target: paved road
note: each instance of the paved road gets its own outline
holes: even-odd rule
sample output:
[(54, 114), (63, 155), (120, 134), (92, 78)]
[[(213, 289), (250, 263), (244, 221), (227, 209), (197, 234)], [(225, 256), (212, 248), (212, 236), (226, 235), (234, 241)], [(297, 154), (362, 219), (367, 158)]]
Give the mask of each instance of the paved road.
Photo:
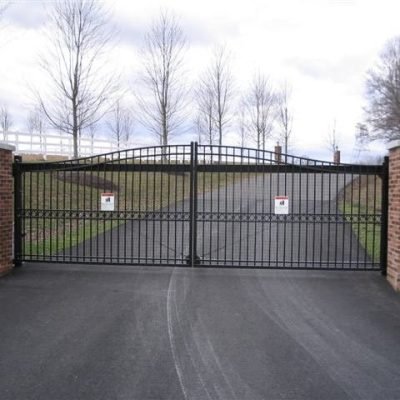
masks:
[[(251, 177), (217, 189), (218, 181), (214, 178), (213, 191), (199, 194), (198, 201), (197, 248), (198, 254), (205, 264), (273, 267), (328, 267), (348, 268), (352, 262), (351, 268), (377, 267), (367, 255), (365, 250), (354, 234), (350, 224), (325, 220), (313, 219), (315, 214), (322, 214), (334, 217), (341, 214), (337, 202), (338, 194), (346, 182), (350, 182), (350, 176), (314, 174), (265, 174)], [(129, 264), (145, 260), (151, 263), (186, 263), (186, 257), (189, 253), (189, 225), (188, 221), (189, 201), (184, 201), (163, 210), (164, 219), (170, 212), (171, 218), (160, 221), (157, 214), (155, 220), (142, 218), (132, 221), (68, 251), (66, 255), (74, 257), (80, 262), (82, 256), (94, 256), (92, 261), (96, 261), (96, 255), (106, 262), (118, 261)], [(294, 215), (302, 215), (302, 223), (297, 219), (277, 222), (274, 213), (274, 198), (278, 195), (289, 195), (290, 211), (289, 218)], [(265, 220), (255, 219), (265, 215)]]
[(327, 399), (398, 400), (400, 396), (400, 299), (377, 272), (339, 272), (191, 269), (171, 268), (137, 268), (117, 266), (41, 265), (29, 264), (0, 281), (0, 400), (68, 400), (81, 399), (90, 400), (205, 399), (234, 400)]

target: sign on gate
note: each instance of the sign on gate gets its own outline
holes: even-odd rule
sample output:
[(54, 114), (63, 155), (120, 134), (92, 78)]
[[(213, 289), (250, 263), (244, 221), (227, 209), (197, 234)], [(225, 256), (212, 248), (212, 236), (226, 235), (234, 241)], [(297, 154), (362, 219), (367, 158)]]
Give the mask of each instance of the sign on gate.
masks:
[(101, 211), (114, 211), (114, 193), (102, 193), (101, 196)]
[(289, 212), (289, 200), (288, 196), (275, 196), (275, 206), (274, 210), (275, 214), (288, 214)]

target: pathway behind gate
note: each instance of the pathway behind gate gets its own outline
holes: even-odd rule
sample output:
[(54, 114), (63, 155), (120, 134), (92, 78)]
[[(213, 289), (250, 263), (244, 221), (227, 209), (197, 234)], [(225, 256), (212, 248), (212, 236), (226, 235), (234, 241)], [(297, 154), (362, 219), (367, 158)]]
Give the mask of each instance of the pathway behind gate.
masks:
[(28, 264), (0, 282), (0, 399), (84, 400), (137, 399), (224, 399), (228, 400), (295, 399), (400, 399), (400, 297), (393, 292), (378, 273), (303, 271), (232, 270), (165, 268), (136, 268), (119, 266), (53, 265)]
[[(361, 269), (370, 268), (379, 269), (378, 262), (374, 265), (368, 256), (363, 246), (354, 234), (350, 222), (322, 222), (312, 217), (320, 215), (335, 217), (340, 216), (338, 195), (351, 176), (330, 176), (325, 178), (320, 174), (286, 174), (282, 173), (244, 179), (228, 186), (198, 195), (197, 253), (203, 265), (214, 265), (271, 267)], [(186, 258), (189, 253), (189, 223), (181, 220), (157, 219), (153, 220), (136, 219), (88, 240), (65, 251), (66, 259), (83, 262), (85, 257), (88, 262), (140, 263), (169, 264), (186, 264)], [(259, 215), (269, 216), (274, 214), (273, 196), (287, 194), (290, 200), (290, 213), (308, 218), (302, 222), (293, 222), (289, 219), (283, 222), (252, 222), (252, 216)], [(179, 202), (175, 207), (161, 209), (161, 214), (167, 215), (171, 211), (184, 212), (188, 213), (190, 208), (189, 200)], [(225, 214), (251, 218), (240, 220), (231, 219), (226, 222), (223, 218)], [(376, 232), (374, 243), (380, 238)], [(214, 213), (214, 218), (210, 223), (210, 216)], [(59, 253), (60, 261), (64, 254)]]

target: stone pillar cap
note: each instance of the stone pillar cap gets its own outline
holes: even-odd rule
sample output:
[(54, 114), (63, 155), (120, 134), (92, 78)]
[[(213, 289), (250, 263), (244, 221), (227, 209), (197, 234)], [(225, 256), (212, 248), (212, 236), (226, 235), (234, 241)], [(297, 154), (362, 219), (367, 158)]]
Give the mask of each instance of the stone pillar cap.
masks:
[(390, 150), (394, 149), (398, 147), (400, 147), (400, 140), (392, 140), (394, 141), (390, 141), (387, 146), (388, 150)]
[(12, 145), (5, 142), (0, 141), (0, 149), (6, 150), (15, 151), (16, 147)]

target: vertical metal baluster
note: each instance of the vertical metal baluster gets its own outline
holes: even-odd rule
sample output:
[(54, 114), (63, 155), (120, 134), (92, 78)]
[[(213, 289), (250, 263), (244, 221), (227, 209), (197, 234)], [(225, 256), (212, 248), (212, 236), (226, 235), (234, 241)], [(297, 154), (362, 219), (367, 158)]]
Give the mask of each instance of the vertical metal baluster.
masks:
[[(139, 152), (139, 166), (140, 166), (138, 174), (138, 189), (139, 193), (138, 200), (138, 212), (139, 216), (138, 221), (138, 255), (138, 259), (137, 263), (139, 264), (143, 263), (141, 261), (142, 256), (141, 253), (141, 248), (142, 226), (141, 228), (142, 222), (142, 214), (143, 210), (142, 205), (142, 185), (143, 187), (142, 177), (144, 172), (142, 168), (143, 166), (142, 161), (143, 163), (143, 158), (142, 149), (140, 149)], [(132, 209), (133, 207), (133, 199), (134, 197), (132, 193), (132, 195)]]
[[(28, 224), (26, 213), (28, 200), (27, 197), (27, 172), (21, 172), (21, 177), (22, 185), (20, 189), (20, 193), (19, 194), (21, 197), (20, 209), (24, 216), (20, 216), (21, 229), (20, 244), (19, 243), (20, 249), (20, 263), (25, 260), (28, 252), (27, 245), (27, 241), (26, 243), (28, 232), (31, 232), (30, 227)], [(17, 206), (14, 212), (19, 208)], [(29, 231), (27, 230), (29, 226)]]
[[(290, 166), (292, 171), (290, 175), (291, 179), (291, 191), (289, 199), (289, 209), (291, 222), (290, 223), (290, 268), (293, 268), (294, 262), (293, 262), (294, 240), (294, 231), (295, 225), (294, 218), (293, 214), (295, 213), (294, 204), (294, 199), (296, 198), (295, 194), (295, 190), (294, 183), (296, 179), (296, 175), (294, 167), (293, 169), (294, 163), (293, 156), (290, 157), (291, 164)], [(286, 160), (288, 159), (287, 157)]]
[[(105, 157), (103, 167), (103, 192), (107, 192), (106, 187), (106, 170), (108, 161), (106, 155)], [(103, 211), (103, 230), (102, 228), (103, 234), (103, 240), (106, 241), (106, 235), (104, 235), (104, 233), (106, 226), (106, 216), (109, 211)], [(103, 263), (106, 263), (107, 250), (106, 243), (104, 243), (103, 248)]]
[(315, 246), (317, 241), (316, 234), (316, 222), (315, 218), (316, 214), (316, 207), (317, 199), (316, 194), (317, 178), (315, 170), (317, 165), (317, 161), (313, 161), (314, 166), (313, 179), (313, 210), (314, 218), (312, 224), (312, 265), (314, 269), (316, 264), (315, 259)]
[(66, 223), (67, 223), (66, 218), (66, 209), (67, 205), (66, 200), (67, 196), (66, 183), (66, 179), (67, 175), (66, 172), (65, 163), (62, 164), (63, 170), (63, 175), (62, 173), (63, 181), (63, 192), (62, 190), (63, 196), (62, 202), (63, 214), (63, 231), (62, 238), (63, 262), (67, 261), (66, 260), (66, 252), (65, 245), (67, 232)]
[[(81, 219), (77, 216), (79, 215), (80, 205), (81, 186), (80, 181), (81, 183), (80, 171), (79, 167), (76, 167), (76, 176), (77, 180), (76, 187), (76, 216), (77, 214), (76, 221), (76, 240), (73, 247), (74, 247), (76, 252), (75, 261), (79, 261), (79, 245), (80, 241), (79, 238)], [(79, 160), (75, 161), (79, 164)]]
[(269, 154), (264, 152), (263, 154), (261, 172), (262, 176), (261, 197), (262, 201), (261, 208), (261, 213), (262, 213), (260, 221), (261, 227), (261, 243), (260, 248), (261, 252), (260, 257), (260, 267), (265, 267), (264, 262), (264, 241), (265, 219), (265, 177), (266, 173), (265, 171), (266, 155)]
[(163, 178), (164, 164), (164, 160), (166, 156), (165, 154), (167, 150), (167, 148), (162, 148), (161, 162), (161, 171), (159, 172), (160, 180), (159, 186), (160, 200), (159, 208), (160, 212), (159, 219), (159, 258), (160, 258), (159, 262), (161, 265), (163, 261), (162, 258), (162, 245), (163, 241), (162, 230), (163, 224), (164, 204), (163, 194), (164, 188)]
[[(174, 236), (174, 264), (177, 264), (177, 234), (178, 226), (184, 227), (185, 223), (184, 208), (181, 213), (182, 217), (179, 225), (175, 219), (173, 226)], [(178, 175), (176, 172), (174, 179), (174, 185), (175, 183), (174, 192), (174, 206), (175, 215), (178, 215), (179, 211), (178, 206), (178, 184), (180, 184), (178, 179)], [(181, 155), (179, 145), (176, 148), (176, 164), (179, 165), (179, 158)], [(185, 177), (185, 173), (184, 171), (181, 178), (183, 183)], [(184, 244), (181, 242), (181, 252), (183, 252), (183, 248)], [(184, 159), (181, 163), (184, 164)], [(182, 254), (181, 257), (182, 259)]]
[[(351, 169), (350, 192), (350, 222), (349, 227), (350, 241), (349, 239), (350, 246), (349, 255), (350, 253), (350, 258), (347, 262), (348, 266), (351, 268), (352, 264), (353, 252), (353, 226), (354, 210), (353, 206), (354, 202), (354, 168)], [(336, 189), (337, 193), (339, 193), (339, 189)], [(345, 182), (344, 187), (346, 187), (346, 179)], [(343, 238), (343, 244), (344, 242), (344, 236)], [(343, 248), (343, 252), (344, 254), (344, 249)], [(343, 256), (343, 261), (344, 259), (344, 255)], [(344, 265), (343, 263), (343, 267), (344, 269)]]
[[(234, 251), (235, 246), (236, 248), (235, 239), (235, 231), (236, 223), (235, 225), (236, 207), (235, 194), (237, 181), (236, 183), (236, 169), (233, 169), (233, 171), (231, 175), (232, 179), (231, 189), (232, 193), (232, 210), (231, 231), (231, 259), (232, 265), (235, 265), (236, 259), (235, 261)], [(236, 159), (236, 152), (237, 148), (235, 147), (234, 146), (233, 151), (232, 163), (235, 168), (237, 162)]]
[(78, 196), (77, 193), (77, 189), (75, 192), (72, 187), (73, 183), (73, 170), (71, 167), (69, 175), (70, 176), (69, 189), (69, 194), (70, 192), (69, 199), (69, 257), (70, 261), (74, 261), (73, 254), (73, 248), (72, 244), (73, 238), (74, 220), (72, 215), (73, 205), (73, 196)]
[(361, 190), (363, 182), (363, 176), (359, 170), (358, 172), (358, 183), (359, 181), (358, 190), (358, 196), (357, 203), (358, 201), (357, 220), (357, 241), (356, 262), (358, 267), (362, 263), (365, 270), (365, 258), (363, 263), (360, 262), (360, 248), (362, 244), (360, 240), (361, 222)]
[[(327, 219), (328, 217), (327, 230), (327, 265), (330, 266), (330, 250), (331, 244), (330, 240), (331, 222), (331, 208), (332, 198), (331, 183), (332, 185), (331, 177), (334, 172), (332, 169), (329, 169), (328, 174), (328, 208), (327, 213), (328, 211)], [(335, 229), (338, 229), (338, 221), (336, 221), (334, 227), (335, 225)], [(328, 168), (330, 168), (331, 164), (329, 162), (328, 164)], [(343, 236), (344, 234), (344, 224), (343, 226)], [(345, 189), (343, 192), (345, 197)], [(334, 175), (337, 176), (338, 178), (338, 175)], [(337, 201), (339, 200), (334, 200)]]
[[(213, 197), (214, 190), (213, 183), (214, 172), (210, 172), (210, 197), (209, 206), (207, 211), (210, 216), (210, 225), (209, 246), (209, 262), (211, 265), (214, 261), (212, 260), (213, 252), (213, 216), (214, 212), (213, 207), (214, 202)], [(210, 149), (211, 165), (215, 164), (214, 163), (214, 153), (213, 155), (214, 146), (210, 145)]]
[[(149, 207), (149, 171), (150, 170), (146, 169), (145, 182), (145, 205), (144, 205), (146, 210), (145, 215), (145, 262), (147, 265), (148, 261), (148, 244), (149, 244), (148, 221), (150, 208)], [(150, 163), (149, 158), (149, 148), (147, 148), (146, 151), (146, 161), (148, 165)]]
[[(96, 249), (95, 258), (96, 262), (100, 261), (99, 247), (100, 248), (99, 238), (100, 220), (101, 210), (101, 206), (100, 202), (99, 195), (101, 191), (100, 182), (100, 176), (101, 176), (100, 172), (101, 164), (102, 161), (99, 155), (98, 157), (98, 161), (96, 171), (96, 197), (95, 201), (96, 205)], [(104, 250), (104, 245), (103, 247), (103, 252)]]
[(324, 190), (325, 180), (324, 182), (325, 174), (325, 169), (326, 163), (322, 162), (320, 167), (321, 169), (318, 175), (318, 177), (320, 181), (321, 186), (320, 199), (320, 212), (321, 216), (320, 223), (320, 230), (319, 237), (320, 235), (319, 252), (319, 265), (321, 268), (322, 264), (323, 258), (322, 259), (324, 253), (323, 252), (324, 248), (323, 243), (324, 232), (325, 220), (325, 207), (324, 194)]
[(49, 260), (53, 259), (53, 242), (54, 238), (53, 225), (53, 221), (54, 221), (52, 217), (53, 209), (53, 198), (54, 194), (53, 189), (53, 170), (50, 170), (49, 174), (50, 176), (50, 184), (49, 191), (50, 189), (50, 194), (48, 198), (49, 212), (50, 236), (49, 234), (49, 251), (48, 258)]
[[(276, 230), (275, 251), (275, 267), (277, 268), (282, 266), (280, 263), (279, 247), (280, 243), (281, 242), (279, 237), (280, 231), (280, 221), (281, 215), (277, 215), (276, 218)], [(277, 171), (276, 175), (277, 179), (276, 188), (276, 193), (278, 196), (282, 195), (280, 187), (281, 175), (281, 164), (279, 159), (277, 162)]]
[[(131, 177), (131, 188), (133, 188), (133, 172), (129, 167), (133, 167), (133, 160), (129, 160), (132, 162), (132, 165), (128, 163), (129, 153), (127, 149), (124, 154), (125, 154), (125, 162), (124, 185), (124, 205), (123, 210), (124, 214), (124, 263), (132, 264), (133, 245), (132, 241), (133, 235), (133, 219), (130, 217), (128, 217), (129, 212), (128, 211), (128, 192), (129, 194), (128, 176)], [(128, 239), (127, 226), (129, 224), (131, 235), (131, 245), (128, 253)], [(133, 194), (132, 197), (133, 200)]]
[(373, 260), (369, 261), (368, 260), (370, 256), (369, 255), (367, 249), (368, 251), (368, 241), (370, 224), (369, 223), (369, 217), (370, 215), (368, 193), (369, 195), (369, 174), (365, 174), (366, 183), (365, 200), (365, 233), (366, 231), (365, 236), (364, 254), (366, 265), (370, 265), (370, 269), (372, 267), (371, 263), (371, 261), (373, 265)]
[(44, 260), (46, 257), (46, 244), (47, 240), (46, 231), (46, 191), (47, 193), (46, 183), (48, 174), (47, 174), (46, 170), (41, 170), (41, 174), (43, 178), (43, 184), (41, 196), (42, 196), (41, 201), (41, 209), (43, 210), (42, 223), (42, 242), (41, 257), (38, 258)]
[(301, 252), (302, 246), (302, 236), (303, 238), (302, 229), (303, 225), (302, 224), (303, 211), (302, 210), (302, 178), (303, 172), (302, 163), (303, 159), (299, 157), (299, 163), (300, 171), (299, 169), (298, 190), (298, 199), (299, 197), (298, 206), (298, 212), (299, 216), (298, 227), (298, 232), (297, 253), (297, 266), (300, 267), (302, 259), (301, 261), (302, 256)]
[(264, 151), (261, 152), (262, 156), (261, 158), (260, 154), (258, 154), (255, 160), (255, 169), (253, 183), (254, 181), (254, 230), (253, 251), (253, 262), (256, 267), (257, 263), (257, 237), (258, 239), (257, 230), (258, 224), (257, 220), (258, 216), (257, 193), (259, 188), (258, 187), (258, 181), (259, 169), (258, 165), (260, 160), (264, 155)]
[[(155, 216), (156, 206), (156, 185), (157, 173), (155, 169), (153, 169), (153, 184), (152, 191), (153, 195), (152, 208), (152, 264), (156, 263), (155, 262), (155, 248), (156, 228), (156, 220)], [(157, 164), (156, 149), (155, 147), (153, 150), (153, 164)]]
[(225, 148), (225, 166), (224, 170), (226, 171), (221, 171), (221, 173), (224, 173), (224, 181), (225, 185), (224, 196), (224, 209), (223, 211), (225, 215), (224, 224), (224, 265), (227, 265), (227, 237), (228, 233), (227, 228), (227, 222), (229, 209), (228, 204), (228, 154), (228, 150), (232, 148), (227, 146)]
[(373, 217), (372, 228), (373, 226), (372, 235), (372, 250), (373, 248), (372, 256), (372, 260), (374, 264), (376, 264), (377, 256), (375, 249), (376, 243), (376, 226), (377, 206), (376, 202), (377, 198), (377, 172), (375, 172), (373, 176), (373, 203), (372, 208), (373, 206)]
[[(184, 200), (188, 197), (186, 192), (187, 190), (186, 179), (186, 175), (183, 180), (182, 189), (182, 195), (180, 200), (183, 208), (184, 213), (189, 213), (189, 217), (188, 222), (190, 227), (191, 222), (190, 217), (191, 219), (190, 210), (190, 198), (189, 201), (189, 211), (187, 208), (187, 201)], [(189, 164), (189, 168), (191, 164), (190, 156), (191, 152), (190, 151), (191, 148), (187, 146), (183, 146), (183, 159), (185, 164)], [(185, 236), (186, 228), (185, 230), (186, 224), (183, 224), (181, 231), (181, 237), (180, 239), (183, 247), (183, 243), (187, 243), (188, 238)], [(190, 171), (189, 174), (189, 184), (188, 182), (189, 190), (189, 197), (190, 195)], [(189, 263), (190, 261), (190, 248), (189, 250)], [(189, 236), (189, 248), (190, 246), (190, 234)]]
[(94, 241), (93, 232), (93, 213), (95, 209), (93, 202), (93, 165), (94, 159), (93, 157), (89, 159), (88, 165), (89, 164), (91, 168), (85, 171), (85, 175), (88, 179), (89, 189), (88, 187), (89, 193), (89, 200), (85, 196), (84, 207), (84, 211), (85, 215), (87, 215), (89, 235), (90, 240), (89, 241), (89, 256), (88, 258), (89, 262), (93, 262), (92, 257), (93, 239)]
[(55, 248), (56, 246), (55, 255), (55, 260), (59, 262), (59, 234), (60, 216), (58, 211), (59, 211), (61, 207), (60, 200), (59, 179), (59, 173), (58, 164), (55, 173), (56, 194), (55, 209), (56, 214), (55, 227), (56, 231), (55, 236)]
[[(37, 215), (36, 219), (37, 233), (36, 248), (36, 252), (35, 259), (37, 260), (41, 258), (39, 256), (40, 252), (40, 239), (44, 240), (43, 233), (40, 229), (40, 219), (39, 215)], [(43, 187), (41, 188), (40, 183), (40, 176), (42, 172), (40, 169), (36, 171), (36, 208), (38, 209), (42, 209), (43, 211), (43, 207), (40, 207), (40, 199), (41, 197), (39, 196), (40, 192), (40, 188), (43, 190)]]
[[(202, 246), (201, 253), (201, 257), (203, 261), (206, 258), (205, 249), (206, 226), (209, 225), (209, 222), (206, 222), (208, 218), (207, 219), (206, 201), (205, 203), (206, 191), (206, 184), (207, 174), (211, 174), (211, 172), (202, 172), (202, 211), (203, 218), (202, 221), (202, 235), (201, 246)], [(198, 146), (202, 148), (203, 157), (202, 162), (206, 164), (206, 160), (207, 148), (204, 144), (203, 146)]]
[(222, 147), (218, 145), (218, 172), (216, 173), (217, 183), (217, 213), (216, 230), (217, 228), (216, 235), (216, 257), (218, 265), (220, 265), (222, 261), (220, 258), (220, 223), (221, 225), (220, 216), (220, 193), (221, 189), (220, 184), (220, 179), (222, 163)]
[(115, 197), (116, 202), (115, 206), (116, 208), (115, 212), (116, 218), (116, 226), (117, 232), (116, 230), (117, 239), (115, 261), (117, 263), (121, 263), (121, 261), (125, 262), (126, 256), (125, 245), (123, 253), (125, 259), (121, 260), (121, 228), (121, 224), (120, 213), (121, 209), (120, 205), (122, 205), (122, 196), (125, 196), (125, 193), (121, 189), (121, 155), (122, 151), (118, 151), (118, 158), (116, 163), (118, 168), (116, 172), (114, 167), (112, 171), (113, 183), (115, 179), (115, 172), (117, 175), (117, 183), (118, 189), (116, 190)]
[[(284, 247), (283, 256), (283, 266), (287, 268), (287, 262), (286, 258), (287, 248), (286, 243), (287, 245), (287, 221), (288, 215), (283, 215), (283, 249)], [(283, 166), (284, 172), (284, 195), (288, 197), (287, 186), (287, 155), (285, 155), (284, 158)], [(292, 201), (292, 199), (289, 200)]]
[[(248, 217), (250, 214), (250, 189), (251, 191), (250, 184), (250, 173), (248, 169), (247, 174), (247, 178), (246, 205), (246, 211)], [(246, 225), (246, 267), (250, 266), (249, 265), (249, 249), (250, 245), (249, 240), (250, 231), (249, 220), (247, 220)], [(250, 166), (251, 162), (251, 158), (250, 154), (248, 154), (247, 161), (247, 166)], [(258, 157), (258, 150), (256, 154), (256, 157)]]
[(193, 142), (191, 144), (191, 150), (190, 159), (191, 163), (190, 180), (190, 214), (189, 237), (189, 250), (190, 266), (193, 267), (197, 264), (196, 260), (197, 256), (196, 252), (197, 236), (197, 143)]
[[(30, 259), (32, 259), (33, 249), (33, 243), (34, 223), (33, 218), (31, 213), (29, 218), (30, 222), (29, 224), (30, 230), (29, 251), (30, 255)], [(33, 178), (32, 171), (30, 171), (29, 174), (29, 208), (32, 212), (33, 208), (33, 194), (32, 190), (33, 182)]]
[[(343, 208), (345, 216), (345, 221), (343, 222), (342, 237), (342, 261), (341, 265), (342, 269), (345, 268), (346, 263), (345, 258), (345, 233), (347, 224), (346, 220), (347, 218), (346, 216), (347, 212), (346, 195), (348, 189), (347, 186), (347, 176), (346, 172), (343, 172), (343, 194), (344, 192), (343, 201)], [(351, 241), (352, 233), (352, 220), (349, 225), (350, 235), (350, 239)], [(349, 185), (350, 186), (351, 194), (353, 190), (353, 181), (351, 181)], [(340, 173), (338, 170), (335, 176), (336, 176), (337, 181), (340, 177)], [(338, 197), (338, 193), (336, 191), (336, 198)], [(350, 256), (352, 251), (350, 246)], [(339, 203), (340, 202), (336, 201), (338, 207)], [(336, 220), (336, 225), (337, 223), (337, 218)]]
[[(170, 244), (169, 238), (170, 234), (170, 211), (171, 213), (170, 204), (170, 191), (171, 163), (172, 159), (171, 161), (172, 156), (171, 152), (172, 146), (168, 146), (167, 162), (168, 168), (168, 172), (166, 175), (167, 184), (166, 182), (167, 194), (167, 208), (166, 229), (166, 248), (165, 263), (168, 264), (171, 262), (170, 259), (170, 248), (169, 250)], [(174, 147), (175, 153), (176, 151), (176, 147)]]
[(194, 142), (194, 170), (193, 193), (194, 197), (193, 202), (193, 224), (194, 222), (193, 229), (193, 252), (194, 260), (193, 260), (196, 265), (200, 263), (198, 262), (197, 243), (197, 236), (198, 232), (197, 231), (198, 209), (198, 143)]
[[(306, 194), (305, 205), (306, 205), (305, 210), (306, 223), (305, 224), (305, 240), (304, 261), (304, 267), (307, 267), (309, 262), (308, 257), (308, 244), (309, 240), (308, 236), (309, 224), (309, 217), (310, 219), (309, 210), (309, 177), (310, 173), (307, 167), (306, 178), (305, 190)], [(308, 164), (312, 164), (311, 163), (307, 158), (306, 162), (308, 167)]]
[[(268, 235), (269, 239), (268, 246), (268, 267), (271, 267), (271, 261), (272, 241), (272, 220), (274, 216), (273, 213), (273, 209), (274, 205), (272, 193), (272, 183), (273, 177), (277, 175), (276, 174), (271, 172), (269, 175), (269, 194), (268, 192), (269, 198), (269, 230)], [(275, 161), (273, 158), (273, 153), (269, 153), (270, 157), (270, 164), (271, 170), (272, 172), (274, 165), (275, 167)]]
[[(114, 195), (114, 210), (107, 213), (109, 215), (108, 219), (109, 227), (107, 230), (109, 231), (110, 241), (109, 262), (113, 264), (113, 248), (114, 240), (113, 236), (114, 232), (115, 210), (116, 199), (118, 203), (118, 199), (114, 190), (115, 173), (113, 168), (115, 165), (115, 160), (114, 160), (116, 153), (111, 153), (111, 157), (106, 169), (106, 180), (110, 181), (111, 186), (110, 190)], [(107, 172), (109, 172), (110, 177), (111, 178), (107, 179)]]

